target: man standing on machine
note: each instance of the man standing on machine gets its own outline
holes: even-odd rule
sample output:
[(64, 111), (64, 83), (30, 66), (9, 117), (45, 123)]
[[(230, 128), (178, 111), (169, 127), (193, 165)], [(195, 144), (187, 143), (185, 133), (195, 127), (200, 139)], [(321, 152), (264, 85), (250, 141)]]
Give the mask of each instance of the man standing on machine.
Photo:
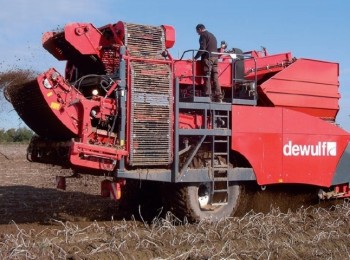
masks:
[(205, 95), (209, 96), (211, 92), (211, 80), (213, 81), (214, 93), (213, 97), (214, 101), (222, 102), (223, 97), (219, 83), (218, 78), (218, 54), (212, 54), (217, 52), (217, 41), (215, 36), (211, 32), (207, 31), (203, 24), (199, 24), (195, 27), (197, 32), (200, 36), (199, 41), (200, 46), (198, 51), (194, 57), (194, 60), (201, 58), (203, 68), (203, 72), (205, 73), (204, 81), (205, 85)]

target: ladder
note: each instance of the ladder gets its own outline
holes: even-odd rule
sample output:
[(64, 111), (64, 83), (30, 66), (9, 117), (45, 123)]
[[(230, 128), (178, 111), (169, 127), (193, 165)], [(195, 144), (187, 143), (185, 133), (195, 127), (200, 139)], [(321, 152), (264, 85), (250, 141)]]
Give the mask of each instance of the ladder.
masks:
[[(212, 201), (211, 205), (215, 206), (228, 205), (228, 193), (229, 183), (228, 179), (229, 157), (229, 153), (230, 149), (229, 144), (230, 136), (221, 136), (213, 135), (212, 138), (211, 166), (212, 180), (211, 201)], [(228, 129), (230, 124), (229, 115), (230, 117), (229, 111), (223, 110), (225, 111), (212, 110), (212, 125), (213, 129)]]

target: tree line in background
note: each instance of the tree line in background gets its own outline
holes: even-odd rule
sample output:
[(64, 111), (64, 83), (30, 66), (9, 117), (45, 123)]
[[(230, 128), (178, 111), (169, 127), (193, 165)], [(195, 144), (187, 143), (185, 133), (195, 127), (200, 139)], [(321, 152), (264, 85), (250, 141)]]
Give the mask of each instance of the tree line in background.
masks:
[(34, 134), (34, 132), (29, 129), (25, 127), (23, 127), (16, 129), (12, 128), (7, 130), (1, 129), (0, 130), (0, 143), (4, 143), (17, 142), (24, 143), (29, 142), (32, 137)]

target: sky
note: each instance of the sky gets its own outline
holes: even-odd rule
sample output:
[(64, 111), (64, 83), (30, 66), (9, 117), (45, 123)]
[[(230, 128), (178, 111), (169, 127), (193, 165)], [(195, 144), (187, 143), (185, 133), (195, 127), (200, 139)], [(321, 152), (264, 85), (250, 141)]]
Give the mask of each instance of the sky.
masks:
[[(170, 51), (173, 57), (178, 58), (184, 50), (198, 48), (198, 37), (194, 27), (199, 23), (203, 23), (209, 31), (213, 32), (219, 41), (224, 40), (228, 43), (229, 47), (238, 47), (244, 51), (255, 50), (260, 50), (262, 46), (266, 47), (270, 54), (290, 52), (297, 58), (310, 58), (340, 63), (340, 111), (337, 118), (337, 123), (350, 132), (350, 17), (350, 0), (295, 0), (291, 1), (277, 0), (229, 0), (213, 1), (193, 0), (189, 1), (181, 0), (172, 1), (158, 0), (60, 0), (53, 1), (40, 0), (0, 0), (0, 73), (13, 68), (31, 69), (42, 73), (53, 66), (63, 72), (64, 62), (59, 62), (42, 47), (41, 40), (42, 34), (47, 31), (56, 31), (71, 22), (89, 22), (98, 27), (119, 21), (152, 25), (171, 25), (175, 27), (176, 33), (176, 44)], [(25, 125), (14, 111), (5, 111), (1, 109), (0, 114), (0, 129), (17, 128)]]

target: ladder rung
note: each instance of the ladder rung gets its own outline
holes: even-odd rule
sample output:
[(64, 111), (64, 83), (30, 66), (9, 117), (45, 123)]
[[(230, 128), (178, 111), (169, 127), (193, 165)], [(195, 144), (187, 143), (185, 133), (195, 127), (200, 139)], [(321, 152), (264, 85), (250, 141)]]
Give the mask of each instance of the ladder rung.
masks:
[(226, 143), (229, 141), (227, 140), (214, 140), (215, 143)]
[(223, 192), (227, 193), (228, 191), (228, 189), (223, 189), (215, 190), (214, 188), (213, 193), (223, 193)]
[(218, 203), (213, 203), (210, 205), (215, 206), (221, 206), (226, 205), (229, 203), (227, 202), (222, 202)]
[(217, 181), (228, 181), (228, 178), (226, 177), (214, 177), (214, 182)]
[(214, 156), (217, 155), (228, 155), (228, 153), (226, 152), (214, 152)]
[(215, 174), (216, 173), (220, 173), (227, 172), (228, 168), (226, 167), (220, 167), (222, 168), (218, 167), (217, 168), (213, 168), (213, 173)]
[(214, 118), (228, 118), (228, 115), (214, 115)]
[(228, 166), (226, 165), (219, 165), (215, 166), (214, 164), (213, 170), (216, 171), (224, 170), (228, 170)]
[[(213, 166), (212, 171), (214, 175), (214, 177), (225, 177), (228, 176), (228, 167), (226, 166), (216, 166), (218, 167), (214, 167)], [(225, 173), (225, 176), (221, 175)], [(216, 176), (216, 174), (220, 174), (218, 175)]]

